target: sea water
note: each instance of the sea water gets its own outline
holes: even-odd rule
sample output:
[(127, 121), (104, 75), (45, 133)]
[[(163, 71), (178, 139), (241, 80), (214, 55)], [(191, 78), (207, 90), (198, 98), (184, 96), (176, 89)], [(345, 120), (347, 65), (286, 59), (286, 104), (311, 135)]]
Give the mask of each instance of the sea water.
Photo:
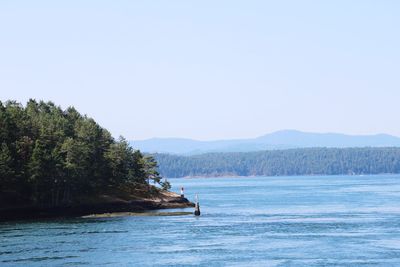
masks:
[(179, 192), (181, 187), (185, 187), (185, 195), (192, 201), (197, 193), (200, 201), (201, 216), (131, 217), (98, 218), (84, 219), (80, 218), (0, 223), (0, 266), (278, 266), (400, 266), (400, 175), (377, 175), (372, 176), (250, 177), (171, 179), (174, 192)]

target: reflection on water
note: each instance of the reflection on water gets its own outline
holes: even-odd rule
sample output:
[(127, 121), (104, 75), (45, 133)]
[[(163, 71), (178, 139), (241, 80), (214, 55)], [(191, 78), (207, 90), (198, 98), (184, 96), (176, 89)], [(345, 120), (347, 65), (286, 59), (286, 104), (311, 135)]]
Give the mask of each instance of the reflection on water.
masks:
[(202, 216), (135, 217), (97, 218), (0, 223), (0, 266), (155, 266), (174, 265), (238, 266), (400, 266), (400, 176), (380, 175), (382, 176), (301, 177), (216, 178), (198, 179), (170, 179), (176, 192), (184, 185), (186, 195), (193, 199), (196, 192), (200, 196)]

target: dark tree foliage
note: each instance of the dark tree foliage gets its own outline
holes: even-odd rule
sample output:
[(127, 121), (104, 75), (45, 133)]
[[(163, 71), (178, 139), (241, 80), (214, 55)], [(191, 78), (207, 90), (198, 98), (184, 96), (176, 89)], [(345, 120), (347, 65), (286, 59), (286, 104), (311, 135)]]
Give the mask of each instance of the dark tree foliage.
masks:
[(160, 165), (159, 170), (162, 175), (166, 177), (207, 176), (221, 176), (225, 175), (246, 176), (273, 176), (296, 175), (321, 175), (362, 174), (400, 173), (400, 148), (305, 148), (301, 149), (278, 150), (254, 152), (236, 153), (213, 153), (191, 156), (182, 156), (163, 154), (156, 154), (155, 157)]
[(157, 170), (157, 164), (151, 156), (145, 156), (139, 151), (133, 150), (122, 136), (118, 141), (114, 140), (109, 132), (101, 127), (92, 119), (82, 115), (72, 107), (64, 110), (50, 102), (30, 100), (25, 107), (14, 101), (0, 102), (0, 196), (8, 194), (19, 195), (29, 200), (31, 204), (52, 206), (73, 202), (76, 197), (83, 194), (100, 193), (106, 188), (129, 187), (142, 187), (152, 180), (156, 183), (161, 183), (161, 178)]

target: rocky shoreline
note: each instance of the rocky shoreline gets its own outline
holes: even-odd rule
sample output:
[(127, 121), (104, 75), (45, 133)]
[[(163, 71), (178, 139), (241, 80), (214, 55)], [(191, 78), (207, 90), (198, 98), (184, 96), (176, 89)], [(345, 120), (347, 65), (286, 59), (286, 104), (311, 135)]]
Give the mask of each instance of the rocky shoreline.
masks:
[(183, 198), (176, 193), (166, 192), (161, 192), (156, 196), (148, 198), (125, 200), (108, 195), (103, 195), (98, 201), (91, 203), (84, 203), (72, 205), (67, 205), (55, 207), (34, 207), (30, 206), (20, 207), (4, 208), (0, 209), (0, 221), (18, 220), (55, 218), (78, 217), (93, 214), (97, 214), (121, 212), (143, 212), (151, 210), (165, 209), (194, 207), (194, 203), (190, 202), (187, 198)]

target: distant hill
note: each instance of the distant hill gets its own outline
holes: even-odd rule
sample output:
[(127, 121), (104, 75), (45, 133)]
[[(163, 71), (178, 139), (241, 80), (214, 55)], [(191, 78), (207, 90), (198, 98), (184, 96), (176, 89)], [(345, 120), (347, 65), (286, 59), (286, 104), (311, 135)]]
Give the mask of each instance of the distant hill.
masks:
[(305, 148), (251, 152), (211, 153), (188, 156), (165, 154), (155, 154), (161, 175), (165, 177), (204, 177), (227, 176), (277, 176), (300, 175), (356, 175), (369, 174), (400, 173), (400, 148), (389, 147), (391, 148)]
[(143, 152), (156, 153), (163, 153), (192, 155), (213, 152), (245, 152), (282, 149), (297, 148), (324, 147), (330, 148), (367, 147), (400, 147), (400, 138), (386, 134), (368, 135), (350, 135), (335, 133), (310, 133), (293, 130), (282, 130), (252, 139), (219, 140), (215, 141), (202, 141), (180, 138), (156, 138), (145, 140), (130, 142), (133, 147), (139, 149)]

